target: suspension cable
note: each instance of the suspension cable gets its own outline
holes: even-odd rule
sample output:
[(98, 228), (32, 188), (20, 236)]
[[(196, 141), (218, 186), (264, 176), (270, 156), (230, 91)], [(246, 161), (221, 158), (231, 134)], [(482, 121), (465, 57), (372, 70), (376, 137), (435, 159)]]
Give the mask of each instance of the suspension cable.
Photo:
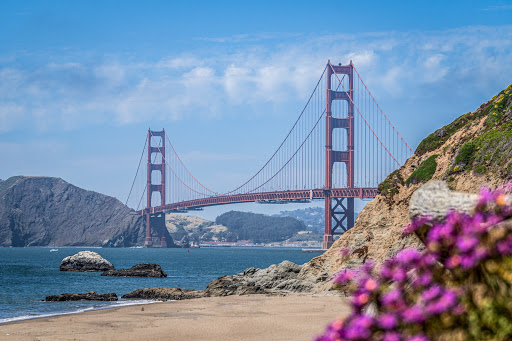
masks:
[(133, 181), (127, 198), (125, 203), (126, 207), (128, 203), (130, 197), (137, 178), (140, 167), (144, 153), (147, 143), (147, 139), (145, 139), (145, 143), (143, 148), (139, 162), (135, 176)]
[(364, 86), (374, 102), (377, 106), (378, 108), (386, 119), (396, 133), (405, 144), (410, 151), (414, 154), (414, 152), (412, 149), (403, 138), (400, 134), (395, 128), (383, 111), (371, 93), (363, 80), (355, 67), (351, 61), (351, 64), (353, 68), (358, 76), (358, 77)]
[(351, 97), (346, 90), (338, 76), (334, 70), (331, 63), (329, 61), (328, 64), (336, 77), (342, 86), (350, 101), (354, 106), (361, 117), (370, 130), (373, 134), (378, 140), (387, 152), (400, 167), (401, 165), (390, 152), (380, 139), (375, 133), (361, 113), (359, 109), (354, 103)]

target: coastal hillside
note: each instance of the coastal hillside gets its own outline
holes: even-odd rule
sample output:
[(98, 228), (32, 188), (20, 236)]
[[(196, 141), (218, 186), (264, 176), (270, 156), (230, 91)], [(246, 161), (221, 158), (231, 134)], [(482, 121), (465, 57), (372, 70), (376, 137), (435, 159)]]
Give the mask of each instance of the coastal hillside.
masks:
[(262, 214), (258, 214), (247, 212), (231, 211), (220, 215), (216, 219), (216, 223), (227, 227), (227, 231), (219, 233), (220, 239), (225, 241), (232, 242), (239, 240), (249, 240), (258, 243), (280, 242), (289, 239), (300, 231), (305, 231), (306, 227), (303, 222), (291, 217), (273, 217)]
[[(328, 289), (333, 285), (328, 279), (342, 268), (353, 268), (370, 259), (379, 264), (405, 247), (418, 247), (422, 245), (415, 235), (402, 236), (402, 228), (409, 222), (408, 215), (409, 200), (414, 191), (422, 184), (431, 179), (447, 181), (452, 190), (477, 193), (482, 185), (496, 187), (512, 179), (512, 84), (488, 101), (482, 104), (476, 111), (464, 114), (451, 123), (437, 130), (425, 138), (418, 146), (414, 155), (400, 168), (391, 174), (379, 185), (379, 195), (361, 211), (355, 222), (355, 226), (340, 237), (329, 250), (304, 265), (298, 277), (316, 284), (316, 291)], [(350, 257), (342, 263), (339, 251), (346, 248), (350, 249)]]
[[(259, 214), (232, 211), (218, 216), (216, 222), (190, 215), (184, 214), (166, 214), (166, 228), (174, 240), (176, 245), (187, 247), (192, 243), (198, 244), (204, 242), (235, 242), (243, 240), (247, 240), (259, 243), (296, 242), (321, 242), (324, 234), (314, 233), (305, 226), (301, 218), (292, 218), (286, 215), (280, 216), (270, 216)], [(303, 213), (302, 216), (308, 218), (307, 214)], [(297, 212), (292, 210), (290, 213)]]
[(225, 232), (227, 228), (212, 221), (191, 215), (183, 214), (166, 214), (165, 223), (168, 231), (175, 241), (175, 243), (186, 247), (190, 242), (199, 243), (205, 241), (219, 241), (219, 233)]
[(307, 230), (317, 233), (322, 233), (324, 226), (324, 209), (321, 207), (307, 207), (309, 208), (298, 209), (291, 211), (282, 211), (277, 214), (271, 216), (278, 217), (291, 217), (303, 221), (306, 226)]
[[(16, 176), (0, 182), (0, 246), (13, 246), (17, 247), (32, 246), (88, 246), (121, 247), (139, 246), (144, 245), (145, 231), (145, 220), (115, 198), (76, 187), (59, 178), (47, 177), (32, 177)], [(167, 240), (172, 241), (171, 237), (167, 234)]]

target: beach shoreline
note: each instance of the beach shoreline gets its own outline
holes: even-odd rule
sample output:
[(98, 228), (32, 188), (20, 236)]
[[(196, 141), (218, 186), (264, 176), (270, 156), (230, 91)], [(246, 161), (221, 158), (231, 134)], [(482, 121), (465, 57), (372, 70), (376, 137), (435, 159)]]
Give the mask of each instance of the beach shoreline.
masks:
[(189, 300), (164, 302), (159, 304), (150, 303), (118, 307), (4, 323), (0, 325), (0, 339), (16, 340), (147, 340), (163, 338), (169, 340), (310, 340), (322, 332), (326, 325), (336, 317), (348, 313), (347, 299), (336, 295), (304, 294), (291, 294), (283, 296), (273, 295), (253, 295), (197, 298)]

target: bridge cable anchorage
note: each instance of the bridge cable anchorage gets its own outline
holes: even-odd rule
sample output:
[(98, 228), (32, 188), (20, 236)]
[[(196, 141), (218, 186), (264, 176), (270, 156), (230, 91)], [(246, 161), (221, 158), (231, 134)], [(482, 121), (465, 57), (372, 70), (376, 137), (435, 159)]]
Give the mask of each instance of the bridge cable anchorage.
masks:
[(387, 152), (393, 159), (397, 164), (400, 168), (401, 165), (382, 142), (368, 123), (364, 117), (361, 113), (359, 109), (355, 104), (352, 99), (349, 95), (338, 76), (334, 70), (331, 63), (330, 62), (328, 63), (332, 70), (334, 74), (342, 86), (347, 96), (356, 109), (358, 113), (363, 120), (367, 126), (383, 147)]
[[(259, 174), (262, 172), (265, 167), (269, 164), (279, 151), (287, 140), (298, 123), (303, 115), (305, 111), (317, 89), (324, 75), (326, 70), (325, 71), (325, 67), (312, 93), (302, 111), (298, 118), (288, 133), (283, 141), (279, 146), (277, 149), (269, 159), (260, 169), (257, 173), (244, 183), (238, 187), (233, 190), (220, 195), (227, 195), (232, 193), (236, 191), (246, 185), (252, 180)], [(253, 191), (251, 191), (246, 192), (249, 193)]]
[[(157, 147), (162, 157), (162, 158), (164, 162), (173, 173), (180, 182), (192, 191), (204, 196), (208, 197), (212, 197), (213, 195), (206, 194), (201, 192), (197, 191), (189, 186), (177, 175), (173, 169), (169, 164), (166, 159), (166, 157), (162, 154), (160, 145)], [(151, 132), (151, 136), (154, 142), (156, 143), (156, 141), (153, 134)]]
[(350, 62), (355, 71), (358, 76), (359, 79), (364, 86), (371, 97), (373, 101), (391, 126), (395, 132), (400, 138), (411, 152), (414, 154), (414, 152), (404, 139), (396, 129), (387, 116), (383, 111), (375, 99), (363, 80), (352, 62)]
[(174, 153), (181, 164), (187, 172), (200, 186), (209, 191), (217, 195), (219, 195), (221, 194), (210, 189), (205, 186), (194, 177), (185, 165), (179, 156), (170, 140), (168, 136), (165, 131), (165, 135), (167, 139), (167, 140), (171, 147)]
[(147, 139), (145, 139), (145, 142), (141, 155), (135, 176), (127, 198), (125, 204), (127, 207), (128, 202), (132, 192), (134, 186), (137, 178), (140, 167), (143, 157), (145, 153), (145, 149), (147, 144)]

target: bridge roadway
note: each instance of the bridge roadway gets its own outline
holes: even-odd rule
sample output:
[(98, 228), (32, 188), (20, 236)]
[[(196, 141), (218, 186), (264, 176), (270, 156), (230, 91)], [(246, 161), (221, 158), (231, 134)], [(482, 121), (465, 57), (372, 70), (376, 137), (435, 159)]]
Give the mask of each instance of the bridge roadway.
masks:
[[(182, 210), (199, 208), (209, 206), (261, 201), (261, 202), (284, 201), (323, 199), (324, 199), (329, 190), (319, 189), (306, 190), (278, 191), (271, 192), (254, 193), (227, 195), (215, 196), (169, 204), (144, 209), (137, 211), (139, 215)], [(377, 188), (369, 187), (367, 188), (331, 188), (330, 193), (332, 198), (374, 198), (377, 194)]]

